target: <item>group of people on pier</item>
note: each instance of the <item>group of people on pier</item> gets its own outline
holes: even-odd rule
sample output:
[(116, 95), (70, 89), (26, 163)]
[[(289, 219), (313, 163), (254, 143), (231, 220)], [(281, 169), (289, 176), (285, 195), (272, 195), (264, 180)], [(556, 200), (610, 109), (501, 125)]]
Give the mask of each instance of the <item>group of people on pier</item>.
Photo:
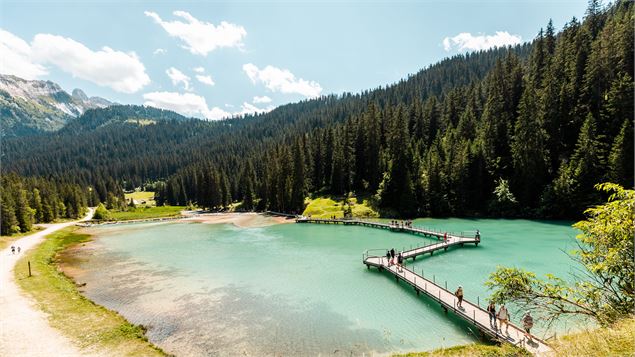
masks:
[(401, 251), (397, 255), (393, 247), (392, 249), (386, 252), (386, 256), (388, 263), (388, 267), (389, 267), (396, 264), (397, 266), (397, 271), (402, 272), (403, 272), (403, 265), (404, 259)]
[(390, 226), (391, 225), (392, 227), (401, 228), (412, 228), (412, 221), (410, 220), (400, 220), (402, 221), (396, 220), (391, 220)]
[[(504, 304), (501, 305), (497, 312), (494, 302), (490, 302), (487, 308), (488, 313), (490, 318), (490, 324), (496, 331), (500, 331), (501, 334), (505, 324), (505, 333), (509, 336), (509, 322), (511, 319), (510, 313)], [(525, 331), (525, 338), (529, 341), (531, 341), (531, 329), (534, 323), (530, 311), (527, 311), (521, 320), (523, 327)], [(497, 326), (497, 320), (501, 323)]]

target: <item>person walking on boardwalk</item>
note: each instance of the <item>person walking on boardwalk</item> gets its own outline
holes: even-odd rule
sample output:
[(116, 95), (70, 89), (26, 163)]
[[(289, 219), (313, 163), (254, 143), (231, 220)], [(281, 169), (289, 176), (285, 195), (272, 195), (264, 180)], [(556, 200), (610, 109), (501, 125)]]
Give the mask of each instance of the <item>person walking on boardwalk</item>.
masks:
[(455, 297), (456, 296), (458, 300), (457, 307), (460, 307), (458, 308), (462, 309), (463, 293), (463, 289), (462, 286), (459, 286), (455, 293)]
[(391, 254), (389, 250), (387, 250), (386, 254), (387, 264), (389, 268), (391, 265)]
[(530, 313), (530, 311), (527, 311), (525, 315), (524, 315), (522, 319), (523, 327), (525, 331), (525, 336), (528, 341), (532, 341), (530, 331), (533, 326), (533, 318)]
[(401, 251), (398, 255), (397, 260), (398, 267), (398, 271), (403, 272), (403, 257)]
[(390, 255), (391, 257), (390, 261), (391, 265), (394, 265), (395, 251), (393, 247), (390, 251)]
[(445, 232), (443, 237), (444, 243), (447, 243), (447, 232)]
[(497, 316), (500, 321), (500, 330), (502, 334), (502, 328), (504, 324), (506, 327), (506, 333), (509, 334), (508, 330), (509, 328), (509, 322), (510, 316), (508, 311), (504, 304), (503, 303), (500, 308)]
[(489, 314), (490, 320), (490, 325), (494, 327), (495, 330), (497, 330), (496, 317), (496, 309), (495, 305), (493, 301), (490, 301), (489, 306), (488, 304), (487, 310)]

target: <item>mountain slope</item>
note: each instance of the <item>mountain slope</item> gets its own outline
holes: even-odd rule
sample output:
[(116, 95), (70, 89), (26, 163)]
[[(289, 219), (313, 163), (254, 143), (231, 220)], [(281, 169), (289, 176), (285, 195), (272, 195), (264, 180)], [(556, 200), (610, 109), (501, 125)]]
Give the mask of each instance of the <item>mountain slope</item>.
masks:
[(97, 188), (104, 182), (115, 180), (128, 189), (159, 180), (156, 186), (158, 202), (183, 205), (192, 202), (208, 208), (222, 208), (235, 201), (249, 202), (243, 207), (292, 212), (301, 210), (307, 193), (342, 195), (351, 192), (374, 196), (383, 213), (405, 217), (429, 215), (439, 216), (482, 215), (572, 218), (601, 198), (592, 186), (607, 179), (631, 187), (633, 183), (633, 2), (619, 1), (605, 9), (590, 9), (583, 23), (574, 18), (557, 34), (550, 23), (533, 42), (511, 48), (500, 48), (446, 59), (393, 85), (356, 94), (329, 96), (278, 107), (269, 113), (216, 122), (163, 120), (147, 125), (118, 125), (115, 112), (99, 109), (90, 112), (95, 124), (72, 130), (72, 126), (51, 135), (3, 140), (3, 170), (30, 176), (46, 176)]
[(114, 104), (104, 99), (97, 97), (88, 98), (83, 91), (76, 89), (71, 96), (58, 85), (50, 81), (26, 80), (10, 75), (0, 75), (0, 121), (2, 125), (0, 136), (7, 137), (38, 134), (42, 132), (58, 130), (69, 120), (80, 115), (88, 109), (105, 107)]

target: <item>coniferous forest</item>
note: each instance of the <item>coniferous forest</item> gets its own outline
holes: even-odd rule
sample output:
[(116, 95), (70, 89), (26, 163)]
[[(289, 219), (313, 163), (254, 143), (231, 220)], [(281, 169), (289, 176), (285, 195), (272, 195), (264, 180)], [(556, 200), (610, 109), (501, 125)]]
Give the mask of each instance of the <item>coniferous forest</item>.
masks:
[(282, 106), (269, 113), (213, 122), (185, 118), (171, 112), (139, 106), (119, 106), (90, 110), (54, 134), (5, 139), (2, 143), (3, 223), (6, 207), (13, 207), (19, 227), (24, 205), (35, 210), (34, 221), (46, 221), (56, 217), (77, 217), (83, 205), (104, 202), (113, 207), (124, 205), (123, 190), (142, 187), (156, 191), (158, 204), (183, 205), (191, 203), (207, 209), (220, 209), (238, 201), (244, 209), (302, 212), (307, 195), (343, 195), (350, 192), (370, 197), (383, 214), (404, 217), (427, 216), (484, 216), (550, 218), (576, 218), (588, 207), (603, 200), (593, 186), (606, 180), (633, 188), (633, 19), (633, 2), (620, 0), (605, 8), (591, 0), (583, 21), (573, 18), (558, 32), (549, 21), (531, 43), (456, 56), (439, 62), (395, 84), (357, 94), (333, 95)]

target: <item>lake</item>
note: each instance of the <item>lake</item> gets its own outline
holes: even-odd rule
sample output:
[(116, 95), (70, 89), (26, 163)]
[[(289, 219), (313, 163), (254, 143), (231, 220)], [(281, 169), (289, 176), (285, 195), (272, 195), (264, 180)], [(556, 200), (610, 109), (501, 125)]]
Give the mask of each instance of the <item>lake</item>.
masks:
[[(78, 281), (87, 283), (83, 293), (96, 303), (119, 312), (131, 322), (147, 326), (150, 340), (168, 352), (179, 356), (276, 355), (380, 355), (398, 352), (427, 350), (478, 341), (473, 327), (450, 314), (446, 315), (438, 305), (423, 295), (418, 297), (412, 288), (375, 269), (368, 270), (362, 263), (362, 253), (367, 249), (404, 249), (433, 242), (427, 238), (364, 227), (303, 224), (283, 224), (257, 228), (240, 228), (230, 224), (210, 224), (177, 222), (114, 225), (89, 228), (96, 240), (72, 252), (72, 258), (65, 257)], [(466, 299), (485, 304), (488, 292), (484, 285), (489, 273), (499, 265), (522, 267), (540, 274), (551, 273), (564, 277), (575, 268), (567, 253), (575, 248), (575, 231), (568, 222), (478, 219), (418, 219), (413, 224), (451, 231), (481, 230), (482, 242), (478, 247), (469, 245), (406, 262), (410, 268), (447, 284), (450, 291), (462, 284)], [(540, 337), (543, 333), (538, 322), (535, 330)], [(517, 322), (521, 317), (512, 315), (512, 320)]]

